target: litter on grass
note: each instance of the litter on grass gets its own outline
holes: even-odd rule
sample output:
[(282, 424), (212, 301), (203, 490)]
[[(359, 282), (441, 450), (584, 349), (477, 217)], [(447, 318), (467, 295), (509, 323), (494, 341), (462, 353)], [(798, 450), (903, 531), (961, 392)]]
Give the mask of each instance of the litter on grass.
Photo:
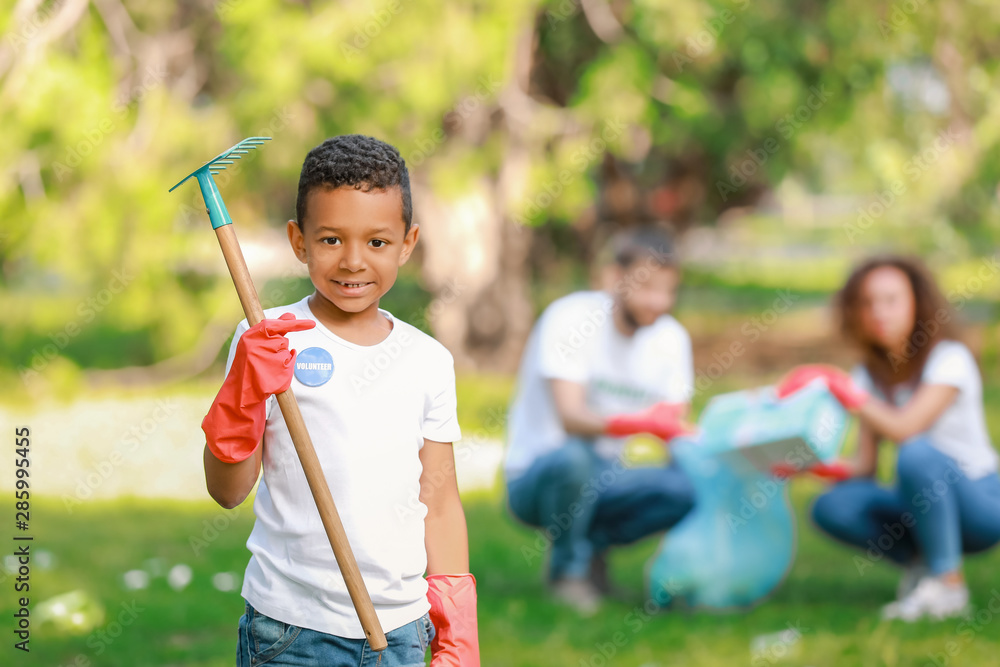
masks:
[(123, 576), (124, 585), (126, 589), (131, 590), (145, 589), (149, 586), (150, 577), (148, 573), (144, 570), (133, 569), (126, 572)]
[(103, 605), (85, 591), (78, 589), (46, 599), (35, 606), (32, 612), (36, 627), (51, 626), (56, 632), (75, 635), (84, 635), (89, 633), (104, 622), (105, 612)]
[(214, 575), (212, 581), (214, 587), (218, 590), (224, 592), (229, 592), (235, 590), (238, 584), (238, 579), (236, 574), (232, 572), (221, 572)]
[(188, 586), (192, 579), (192, 570), (187, 564), (177, 564), (171, 568), (167, 576), (168, 583), (173, 589), (178, 591), (182, 590)]

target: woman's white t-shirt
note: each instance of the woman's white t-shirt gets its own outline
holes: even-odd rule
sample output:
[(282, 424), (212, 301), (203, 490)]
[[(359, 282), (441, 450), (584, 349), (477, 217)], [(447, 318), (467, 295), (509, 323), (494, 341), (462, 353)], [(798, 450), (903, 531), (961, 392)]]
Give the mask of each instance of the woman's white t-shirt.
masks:
[[(364, 581), (383, 629), (387, 632), (418, 619), (428, 611), (424, 524), (427, 508), (419, 499), (422, 466), (418, 455), (425, 439), (452, 443), (461, 437), (456, 411), (455, 377), (452, 355), (440, 343), (414, 327), (380, 311), (394, 323), (388, 337), (374, 346), (361, 346), (342, 339), (319, 322), (312, 330), (288, 333), (289, 347), (297, 351), (295, 376), (292, 387)], [(289, 624), (347, 638), (365, 638), (276, 399), (272, 396), (268, 403), (263, 456), (263, 473), (254, 502), (255, 523), (247, 544), (251, 554), (241, 595), (261, 613)], [(316, 321), (306, 298), (297, 303), (264, 311), (272, 319), (286, 312)], [(237, 328), (227, 364), (227, 375), (239, 338), (248, 327), (245, 319)]]
[[(937, 343), (929, 354), (919, 380), (920, 384), (955, 386), (959, 391), (954, 401), (931, 426), (926, 433), (934, 447), (953, 458), (968, 478), (976, 479), (998, 470), (998, 456), (991, 443), (984, 417), (981, 378), (975, 359), (967, 347), (958, 341), (944, 340)], [(852, 370), (852, 377), (858, 385), (880, 398), (887, 400), (882, 392), (876, 389), (870, 375), (861, 364)], [(894, 391), (893, 404), (903, 406), (912, 397), (915, 386), (900, 386)]]

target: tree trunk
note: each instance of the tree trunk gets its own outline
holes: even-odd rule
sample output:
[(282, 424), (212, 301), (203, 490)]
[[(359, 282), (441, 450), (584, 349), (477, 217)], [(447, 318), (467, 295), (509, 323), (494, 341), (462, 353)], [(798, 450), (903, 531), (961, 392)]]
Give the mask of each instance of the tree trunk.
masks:
[(532, 234), (503, 214), (495, 183), (480, 183), (473, 192), (455, 201), (443, 201), (423, 187), (414, 187), (415, 207), (420, 212), (423, 253), (423, 274), (426, 285), (434, 296), (429, 308), (428, 317), (433, 333), (453, 354), (459, 369), (493, 372), (511, 372), (516, 368), (522, 347), (533, 322), (533, 314), (528, 293), (529, 280), (527, 259)]
[[(481, 135), (461, 138), (472, 145), (483, 145), (489, 132), (503, 131), (505, 151), (496, 177), (483, 177), (469, 194), (455, 201), (441, 201), (426, 187), (414, 184), (415, 207), (425, 222), (420, 231), (424, 244), (423, 276), (434, 297), (429, 310), (429, 322), (436, 337), (453, 352), (458, 368), (490, 372), (514, 372), (535, 318), (529, 288), (531, 278), (528, 259), (535, 233), (514, 220), (512, 209), (528, 176), (531, 158), (526, 131), (533, 105), (526, 95), (534, 34), (529, 25), (516, 37), (514, 76), (499, 96), (498, 107), (481, 106), (476, 113), (482, 117), (466, 120), (459, 131)], [(516, 115), (506, 108), (514, 103), (519, 107)]]

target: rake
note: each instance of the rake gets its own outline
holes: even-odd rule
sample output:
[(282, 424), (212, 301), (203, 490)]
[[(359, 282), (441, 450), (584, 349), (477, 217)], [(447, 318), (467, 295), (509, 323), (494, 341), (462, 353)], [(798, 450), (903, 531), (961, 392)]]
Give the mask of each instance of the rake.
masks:
[[(276, 396), (339, 567), (370, 646), (375, 651), (382, 651), (388, 644), (348, 541), (340, 518), (294, 394), (289, 389)], [(223, 152), (184, 178), (170, 189), (171, 192), (192, 177), (197, 178), (207, 210), (248, 322), (252, 327), (264, 319), (263, 311), (233, 228), (231, 219), (213, 177), (270, 139), (270, 137), (249, 137)]]

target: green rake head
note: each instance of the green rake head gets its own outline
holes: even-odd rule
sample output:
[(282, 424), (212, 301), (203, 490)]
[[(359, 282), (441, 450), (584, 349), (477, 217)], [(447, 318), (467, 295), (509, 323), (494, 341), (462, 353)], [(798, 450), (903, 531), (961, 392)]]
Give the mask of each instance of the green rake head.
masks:
[(217, 186), (214, 181), (213, 176), (224, 170), (236, 160), (240, 159), (250, 151), (257, 148), (271, 137), (248, 137), (207, 162), (198, 169), (186, 176), (169, 190), (171, 192), (187, 180), (193, 176), (197, 178), (213, 228), (216, 229), (232, 222)]

